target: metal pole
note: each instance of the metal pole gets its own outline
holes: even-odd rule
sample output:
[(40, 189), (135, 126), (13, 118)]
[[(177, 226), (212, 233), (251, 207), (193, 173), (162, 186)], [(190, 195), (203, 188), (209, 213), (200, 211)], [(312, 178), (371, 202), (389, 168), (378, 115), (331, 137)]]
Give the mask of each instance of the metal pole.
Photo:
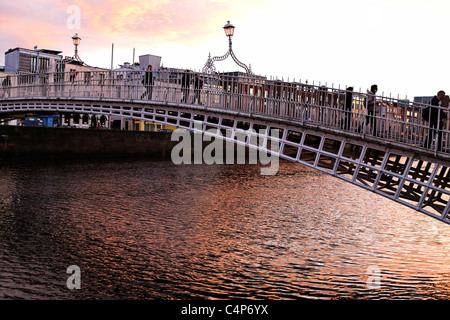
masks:
[(111, 60), (111, 72), (113, 69), (113, 61), (114, 47), (114, 43), (112, 43), (112, 47)]

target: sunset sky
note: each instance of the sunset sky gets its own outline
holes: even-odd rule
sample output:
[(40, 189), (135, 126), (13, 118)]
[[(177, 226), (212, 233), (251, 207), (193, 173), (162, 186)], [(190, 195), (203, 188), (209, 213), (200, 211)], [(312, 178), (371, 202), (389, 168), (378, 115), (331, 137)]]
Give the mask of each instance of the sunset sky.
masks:
[[(109, 68), (111, 64), (111, 47), (114, 42), (114, 67), (133, 60), (133, 47), (136, 61), (139, 55), (150, 54), (161, 56), (163, 66), (201, 70), (209, 54), (219, 56), (227, 52), (229, 44), (222, 28), (228, 20), (236, 26), (232, 49), (240, 61), (250, 65), (255, 74), (319, 83), (344, 87), (352, 86), (365, 92), (374, 83), (378, 84), (380, 94), (412, 98), (423, 95), (434, 95), (440, 88), (450, 93), (447, 37), (450, 26), (450, 2), (446, 0), (265, 0), (140, 0), (92, 0), (1, 1), (0, 3), (0, 17), (2, 24), (0, 31), (0, 66), (5, 64), (4, 54), (9, 48), (22, 47), (31, 49), (36, 47), (63, 51), (63, 56), (72, 56), (74, 49), (71, 38), (76, 32), (82, 38), (78, 55), (89, 65)], [(218, 71), (231, 71), (242, 70), (230, 59), (215, 64)]]

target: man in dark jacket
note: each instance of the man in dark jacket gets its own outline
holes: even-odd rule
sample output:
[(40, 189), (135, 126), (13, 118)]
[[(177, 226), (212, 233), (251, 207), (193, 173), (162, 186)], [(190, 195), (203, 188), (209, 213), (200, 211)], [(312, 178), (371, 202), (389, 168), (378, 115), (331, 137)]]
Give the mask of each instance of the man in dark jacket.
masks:
[(344, 121), (344, 128), (345, 130), (349, 130), (351, 126), (352, 117), (353, 103), (353, 87), (348, 87), (345, 96), (345, 102)]
[(187, 103), (188, 101), (189, 94), (190, 88), (191, 79), (190, 70), (186, 70), (182, 77), (182, 92), (183, 96), (182, 98), (182, 102)]
[(425, 142), (425, 147), (428, 148), (431, 146), (433, 138), (436, 136), (436, 131), (438, 132), (436, 144), (437, 144), (437, 150), (440, 151), (442, 150), (442, 137), (443, 119), (447, 118), (446, 114), (441, 107), (441, 100), (445, 97), (445, 92), (441, 90), (437, 94), (431, 101), (431, 105), (429, 108), (428, 116), (424, 120), (428, 122), (428, 126), (429, 126), (427, 138)]
[(146, 89), (146, 91), (142, 94), (141, 99), (148, 95), (150, 101), (152, 98), (153, 78), (152, 65), (148, 65), (147, 71), (145, 73), (143, 81), (142, 81)]

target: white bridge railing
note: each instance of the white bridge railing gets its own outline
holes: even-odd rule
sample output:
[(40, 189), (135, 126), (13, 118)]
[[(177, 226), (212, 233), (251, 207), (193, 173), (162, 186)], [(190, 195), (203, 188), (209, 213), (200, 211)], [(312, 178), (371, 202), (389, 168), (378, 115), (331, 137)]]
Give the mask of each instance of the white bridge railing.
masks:
[[(376, 96), (376, 105), (374, 110), (368, 110), (367, 93), (349, 91), (345, 89), (268, 79), (260, 76), (251, 76), (235, 73), (212, 74), (185, 72), (164, 69), (152, 73), (152, 83), (148, 84), (144, 81), (145, 71), (96, 71), (30, 74), (16, 74), (0, 78), (0, 106), (2, 100), (36, 98), (58, 98), (115, 99), (131, 101), (154, 101), (164, 103), (189, 104), (228, 109), (294, 121), (301, 124), (308, 123), (329, 128), (341, 132), (350, 132), (364, 138), (368, 136), (422, 148), (431, 153), (446, 156), (450, 154), (450, 135), (447, 108), (440, 106), (432, 107), (443, 112), (430, 112), (427, 119), (423, 119), (422, 112), (429, 105), (383, 96)], [(430, 119), (436, 113), (438, 119)]]

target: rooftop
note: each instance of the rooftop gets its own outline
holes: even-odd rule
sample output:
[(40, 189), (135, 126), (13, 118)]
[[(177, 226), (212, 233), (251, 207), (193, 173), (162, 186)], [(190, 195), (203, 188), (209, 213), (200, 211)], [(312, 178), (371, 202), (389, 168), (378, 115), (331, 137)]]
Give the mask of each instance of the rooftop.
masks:
[(13, 49), (12, 48), (5, 52), (5, 54), (7, 54), (16, 51), (22, 51), (36, 53), (36, 52), (50, 54), (54, 55), (58, 55), (62, 53), (62, 51), (47, 49), (40, 49), (36, 50), (23, 48), (19, 47), (17, 47)]

